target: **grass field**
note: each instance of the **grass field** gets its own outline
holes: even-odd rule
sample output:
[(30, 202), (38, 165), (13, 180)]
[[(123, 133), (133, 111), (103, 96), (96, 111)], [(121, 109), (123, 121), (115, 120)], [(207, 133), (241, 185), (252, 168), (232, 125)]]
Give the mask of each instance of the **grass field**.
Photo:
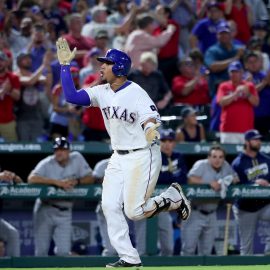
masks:
[[(253, 265), (251, 266), (190, 266), (162, 267), (144, 267), (141, 269), (146, 270), (265, 270), (270, 269), (270, 265)], [(102, 270), (107, 269), (109, 268), (92, 267), (94, 268), (86, 267), (84, 268), (82, 267), (78, 268), (5, 268), (5, 270)], [(130, 268), (133, 269), (137, 269), (135, 268)]]

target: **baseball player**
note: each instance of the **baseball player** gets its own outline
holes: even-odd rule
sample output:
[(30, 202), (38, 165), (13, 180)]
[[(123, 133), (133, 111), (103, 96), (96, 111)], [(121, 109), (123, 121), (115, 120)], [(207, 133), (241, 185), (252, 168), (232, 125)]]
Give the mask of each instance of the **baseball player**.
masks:
[[(232, 166), (238, 175), (240, 180), (239, 184), (265, 186), (270, 186), (270, 157), (260, 152), (261, 144), (261, 139), (262, 137), (258, 130), (248, 130), (245, 134), (245, 138), (244, 151), (237, 156), (232, 162)], [(234, 216), (239, 225), (240, 243), (240, 251), (241, 255), (248, 255), (253, 254), (253, 244), (255, 231), (258, 220), (263, 220), (270, 221), (270, 200), (269, 199), (239, 199), (233, 207)], [(265, 238), (265, 254), (270, 254), (270, 243), (269, 238)]]
[(161, 157), (160, 148), (157, 142), (159, 135), (157, 129), (160, 124), (160, 117), (153, 102), (142, 88), (134, 82), (126, 80), (131, 66), (130, 57), (124, 52), (114, 49), (108, 50), (105, 57), (96, 58), (102, 63), (100, 73), (101, 79), (106, 83), (77, 91), (74, 86), (70, 72), (70, 61), (75, 57), (76, 49), (71, 52), (65, 39), (59, 38), (57, 42), (57, 49), (58, 59), (61, 65), (61, 77), (63, 89), (68, 102), (83, 106), (95, 106), (101, 109), (106, 128), (110, 136), (113, 152), (106, 170), (103, 183), (102, 200), (102, 206), (108, 227), (108, 232), (111, 244), (116, 250), (120, 258), (117, 262), (109, 264), (105, 267), (126, 267), (141, 266), (141, 261), (138, 252), (132, 245), (128, 231), (128, 225), (125, 219), (122, 209), (130, 220), (138, 220), (153, 216), (162, 211), (176, 210), (183, 219), (187, 219), (190, 214), (190, 206), (179, 184), (174, 183), (162, 194), (153, 198), (150, 197), (155, 187), (161, 167)]
[[(43, 184), (58, 187), (67, 190), (72, 188), (77, 185), (84, 184), (93, 184), (92, 171), (88, 164), (82, 155), (76, 151), (70, 152), (70, 145), (65, 137), (56, 137), (53, 144), (54, 154), (47, 157), (40, 161), (28, 177), (28, 184)], [(61, 200), (51, 199), (45, 200), (37, 199), (35, 204), (33, 214), (34, 224), (35, 256), (47, 256), (51, 240), (53, 237), (56, 247), (57, 255), (62, 256), (69, 255), (71, 250), (72, 214), (72, 210), (73, 202), (70, 200)]]
[[(160, 140), (162, 159), (162, 165), (160, 174), (157, 183), (163, 185), (167, 185), (173, 182), (177, 182), (182, 184), (186, 184), (187, 178), (187, 168), (182, 154), (174, 150), (175, 146), (176, 134), (172, 129), (165, 129), (161, 131), (160, 136)], [(172, 256), (174, 250), (173, 227), (173, 223), (172, 218), (169, 212), (163, 212), (158, 215), (158, 236), (160, 252), (160, 256)], [(136, 247), (140, 255), (146, 255), (146, 219), (143, 220), (135, 221), (134, 226), (136, 234)]]
[[(192, 201), (192, 213), (189, 220), (182, 222), (182, 255), (186, 256), (195, 255), (196, 246), (198, 249), (198, 255), (202, 255), (207, 256), (211, 255), (211, 252), (214, 245), (216, 233), (217, 217), (216, 211), (218, 206), (219, 200), (217, 199), (211, 199), (207, 200), (196, 200)], [(231, 166), (229, 164), (225, 159), (225, 152), (223, 148), (217, 145), (210, 148), (207, 159), (198, 160), (192, 167), (188, 173), (188, 184), (209, 184), (212, 189), (216, 191), (221, 191), (221, 182), (224, 181), (224, 178), (230, 176), (235, 183), (237, 181), (237, 177)]]
[[(5, 220), (1, 218), (0, 219), (0, 238), (5, 244), (5, 255), (8, 256), (16, 256), (16, 257), (20, 256), (20, 237), (19, 232), (15, 227)], [(14, 184), (21, 183), (23, 182), (21, 178), (13, 172), (5, 170), (0, 173), (0, 184)], [(0, 212), (1, 214), (2, 206), (2, 200), (0, 200)]]

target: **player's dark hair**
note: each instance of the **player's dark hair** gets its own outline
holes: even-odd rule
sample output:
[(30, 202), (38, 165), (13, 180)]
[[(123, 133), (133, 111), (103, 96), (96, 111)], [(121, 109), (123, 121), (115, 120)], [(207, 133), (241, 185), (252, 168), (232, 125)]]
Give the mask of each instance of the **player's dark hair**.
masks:
[(151, 17), (148, 13), (144, 13), (137, 16), (137, 26), (141, 29), (145, 29), (149, 24), (153, 23), (154, 20), (152, 16)]
[(225, 159), (226, 155), (226, 152), (224, 148), (222, 146), (218, 145), (215, 145), (211, 146), (211, 147), (208, 152), (208, 157), (210, 157), (213, 151), (219, 151), (223, 152), (224, 156)]

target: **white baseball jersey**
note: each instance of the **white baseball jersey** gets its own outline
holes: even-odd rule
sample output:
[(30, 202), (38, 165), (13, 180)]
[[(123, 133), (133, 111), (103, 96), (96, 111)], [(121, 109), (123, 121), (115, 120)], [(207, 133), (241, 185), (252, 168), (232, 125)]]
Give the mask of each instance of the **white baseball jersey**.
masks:
[(160, 117), (155, 105), (146, 92), (137, 84), (131, 81), (127, 81), (115, 92), (111, 89), (109, 84), (101, 85), (85, 89), (90, 98), (92, 106), (100, 108), (102, 113), (106, 128), (110, 136), (112, 148), (114, 150), (129, 150), (147, 147), (148, 144), (146, 140), (142, 125), (144, 122), (150, 118), (155, 118), (159, 123)]

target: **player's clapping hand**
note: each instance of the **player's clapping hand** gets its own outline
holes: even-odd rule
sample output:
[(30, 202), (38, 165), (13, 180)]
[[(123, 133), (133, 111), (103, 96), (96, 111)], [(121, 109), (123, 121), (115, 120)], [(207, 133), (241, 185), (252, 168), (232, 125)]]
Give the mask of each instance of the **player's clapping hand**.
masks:
[(75, 56), (76, 52), (77, 49), (75, 47), (71, 53), (71, 51), (67, 42), (65, 38), (60, 37), (57, 41), (56, 44), (57, 50), (57, 54), (59, 62), (62, 65), (69, 65), (71, 61), (72, 61)]

